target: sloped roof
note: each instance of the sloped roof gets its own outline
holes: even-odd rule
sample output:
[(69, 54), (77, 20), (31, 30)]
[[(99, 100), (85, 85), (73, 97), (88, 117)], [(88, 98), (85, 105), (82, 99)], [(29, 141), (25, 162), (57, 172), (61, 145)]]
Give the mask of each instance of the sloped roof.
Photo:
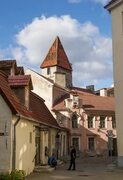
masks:
[(57, 66), (61, 67), (70, 71), (72, 71), (72, 67), (70, 63), (69, 62), (68, 58), (65, 52), (61, 42), (59, 38), (60, 37), (56, 37), (55, 41), (54, 42), (49, 50), (49, 51), (43, 62), (40, 67), (43, 68), (55, 66)]
[(8, 83), (7, 78), (8, 78), (7, 75), (0, 71), (0, 88), (2, 96), (4, 96), (5, 99), (10, 106), (13, 112), (16, 113), (17, 113), (30, 118), (32, 117), (31, 113), (28, 111), (27, 111), (26, 107), (20, 104), (20, 102), (10, 87)]
[[(85, 110), (90, 111), (103, 111), (107, 112), (108, 111), (113, 111), (114, 113), (115, 109), (115, 106), (114, 97), (104, 97), (95, 95), (91, 93), (89, 93), (85, 91), (82, 92), (82, 90), (80, 91), (76, 90), (77, 94), (78, 92), (79, 99), (83, 100), (82, 101), (82, 106)], [(70, 95), (69, 93), (69, 97), (63, 96), (63, 98), (60, 98), (60, 100), (56, 102), (57, 103), (53, 106), (53, 110), (64, 110), (66, 109), (65, 105), (64, 100), (70, 97)]]
[(16, 60), (0, 60), (0, 69), (9, 68), (11, 68), (13, 66), (18, 66), (16, 64)]
[(56, 121), (55, 119), (50, 112), (44, 103), (44, 101), (43, 99), (38, 97), (38, 96), (31, 92), (30, 95), (30, 110), (26, 110), (28, 109), (23, 105), (21, 104), (19, 100), (16, 96), (12, 89), (10, 87), (8, 83), (8, 76), (4, 73), (0, 71), (0, 93), (3, 97), (11, 109), (14, 114), (19, 114), (32, 120), (42, 124), (57, 128), (59, 128), (59, 126)]
[(113, 0), (109, 1), (109, 2), (104, 8), (108, 9), (110, 11), (112, 11), (110, 10), (121, 3), (123, 3), (123, 0)]
[(44, 124), (50, 125), (57, 128), (61, 128), (60, 127), (57, 122), (56, 120), (51, 113), (45, 104), (43, 99), (41, 98), (37, 95), (32, 92), (30, 94), (30, 108), (33, 113), (33, 114), (35, 118), (36, 119), (37, 119), (41, 122), (46, 123)]
[(31, 76), (32, 75), (20, 75), (16, 76), (9, 76), (8, 78), (8, 82), (10, 86), (26, 86), (30, 85), (31, 89), (33, 89), (32, 85)]

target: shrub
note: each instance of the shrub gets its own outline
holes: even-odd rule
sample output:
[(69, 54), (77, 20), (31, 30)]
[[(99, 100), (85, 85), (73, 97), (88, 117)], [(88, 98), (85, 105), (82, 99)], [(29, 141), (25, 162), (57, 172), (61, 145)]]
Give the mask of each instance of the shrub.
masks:
[(22, 170), (15, 170), (11, 171), (11, 173), (4, 173), (0, 174), (0, 180), (24, 180), (25, 176), (25, 172)]

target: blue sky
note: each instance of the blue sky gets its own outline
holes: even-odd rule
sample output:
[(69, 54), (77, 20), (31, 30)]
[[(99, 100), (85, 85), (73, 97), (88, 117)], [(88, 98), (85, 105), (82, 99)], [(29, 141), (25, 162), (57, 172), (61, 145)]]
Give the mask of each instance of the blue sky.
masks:
[(111, 26), (111, 19), (110, 15), (103, 7), (109, 0), (20, 0), (0, 0), (0, 59), (8, 59), (13, 58), (17, 60), (20, 65), (24, 65), (26, 67), (30, 67), (35, 69), (39, 67), (49, 48), (57, 35), (59, 36), (67, 54), (70, 61), (73, 65), (73, 80), (75, 85), (80, 86), (85, 86), (90, 84), (94, 84), (98, 88), (107, 87), (113, 85), (112, 74), (112, 69)]

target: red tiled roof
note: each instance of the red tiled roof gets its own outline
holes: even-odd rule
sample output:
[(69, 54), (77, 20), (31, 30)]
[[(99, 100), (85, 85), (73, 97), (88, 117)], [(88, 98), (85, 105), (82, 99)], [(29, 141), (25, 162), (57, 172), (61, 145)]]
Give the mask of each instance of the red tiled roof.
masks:
[(16, 65), (16, 60), (0, 60), (0, 68), (5, 67), (5, 68), (12, 67), (14, 65)]
[(44, 123), (48, 125), (50, 125), (57, 128), (60, 128), (56, 120), (48, 109), (44, 102), (44, 100), (37, 95), (32, 92), (30, 94), (30, 109), (32, 110), (34, 117), (35, 118), (39, 120), (39, 121)]
[(14, 93), (11, 89), (9, 85), (8, 86), (7, 75), (3, 74), (4, 73), (0, 71), (0, 85), (1, 93), (4, 97), (7, 102), (10, 106), (14, 113), (17, 113), (27, 117), (30, 117), (31, 119), (31, 113), (28, 111), (27, 111), (26, 107), (20, 104), (20, 102)]
[(4, 73), (0, 71), (0, 94), (2, 95), (14, 114), (19, 114), (32, 120), (42, 124), (57, 128), (60, 128), (55, 119), (50, 112), (44, 103), (44, 100), (33, 93), (30, 94), (30, 107), (31, 111), (27, 110), (27, 108), (21, 104), (19, 100), (14, 93), (10, 87), (8, 83), (8, 76)]
[[(82, 101), (82, 105), (85, 110), (90, 111), (113, 111), (114, 113), (115, 109), (115, 106), (114, 97), (105, 97), (99, 96), (86, 92), (83, 91), (83, 92), (78, 91), (79, 99), (83, 100)], [(56, 102), (56, 103), (53, 108), (53, 110), (61, 110), (66, 109), (65, 105), (64, 100), (67, 99), (67, 98), (63, 96), (63, 98), (60, 98), (60, 100)]]
[(8, 78), (8, 82), (10, 86), (26, 86), (30, 85), (31, 87), (31, 89), (33, 89), (32, 86), (31, 75), (20, 75), (16, 76), (9, 76)]
[(72, 68), (70, 63), (69, 62), (68, 58), (66, 54), (59, 38), (60, 37), (57, 37), (54, 42), (50, 49), (49, 50), (49, 51), (46, 57), (40, 67), (43, 68), (54, 66), (58, 66), (68, 70), (71, 71), (72, 71)]

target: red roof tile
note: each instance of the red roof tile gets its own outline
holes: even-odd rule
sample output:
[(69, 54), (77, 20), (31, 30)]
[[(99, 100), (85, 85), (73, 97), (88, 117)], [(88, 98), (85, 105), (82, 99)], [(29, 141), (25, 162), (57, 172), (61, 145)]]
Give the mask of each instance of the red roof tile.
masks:
[[(114, 97), (105, 97), (94, 95), (94, 94), (83, 91), (83, 92), (78, 91), (79, 99), (83, 100), (82, 101), (82, 105), (85, 110), (90, 111), (113, 111), (114, 113), (115, 109), (115, 106)], [(67, 99), (64, 95), (62, 99), (61, 97), (60, 100), (56, 102), (56, 103), (53, 108), (53, 110), (63, 110), (68, 109), (65, 106), (64, 100)]]
[(8, 76), (4, 73), (0, 71), (0, 94), (2, 95), (14, 114), (19, 114), (30, 119), (31, 120), (38, 122), (42, 124), (57, 128), (60, 128), (55, 119), (50, 112), (44, 103), (44, 100), (33, 93), (30, 94), (30, 107), (31, 111), (27, 110), (27, 108), (20, 103), (20, 102), (10, 87), (8, 83)]
[(14, 93), (11, 89), (9, 85), (8, 86), (7, 75), (3, 74), (4, 73), (0, 71), (0, 84), (1, 94), (3, 95), (7, 102), (10, 106), (15, 114), (16, 113), (17, 113), (27, 117), (30, 117), (31, 119), (31, 113), (28, 111), (27, 111), (26, 107), (20, 104), (20, 102)]
[(39, 121), (44, 123), (48, 125), (50, 125), (57, 128), (60, 128), (56, 120), (48, 109), (44, 102), (44, 100), (37, 95), (32, 92), (31, 91), (30, 98), (30, 109), (32, 110), (34, 117), (35, 118), (39, 120)]
[(49, 50), (49, 51), (46, 57), (40, 67), (43, 68), (54, 66), (58, 66), (68, 70), (71, 71), (72, 71), (72, 68), (70, 63), (69, 62), (68, 58), (66, 54), (59, 38), (60, 37), (57, 37)]
[(16, 60), (0, 60), (0, 68), (5, 67), (5, 68), (9, 67), (13, 67), (11, 66), (16, 65)]
[(19, 75), (17, 76), (9, 76), (8, 78), (8, 82), (10, 86), (26, 86), (30, 85), (31, 89), (33, 89), (32, 86), (31, 75)]

